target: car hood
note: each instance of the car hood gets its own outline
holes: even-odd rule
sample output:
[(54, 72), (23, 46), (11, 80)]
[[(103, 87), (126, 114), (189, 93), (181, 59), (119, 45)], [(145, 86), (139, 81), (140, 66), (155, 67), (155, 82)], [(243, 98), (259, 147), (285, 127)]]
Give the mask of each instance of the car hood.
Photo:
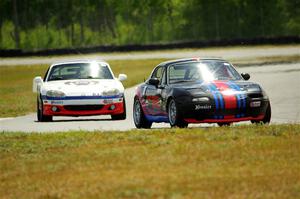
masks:
[(211, 93), (216, 92), (220, 92), (224, 93), (228, 92), (229, 95), (231, 91), (232, 92), (235, 92), (231, 94), (236, 94), (236, 92), (261, 92), (262, 90), (259, 84), (253, 82), (239, 81), (223, 81), (215, 80), (217, 81), (203, 82), (195, 82), (186, 84), (176, 85), (174, 87), (179, 89), (183, 89), (189, 91), (209, 92)]
[(106, 80), (97, 80), (82, 79), (78, 80), (66, 80), (52, 81), (46, 82), (42, 85), (41, 92), (44, 96), (45, 95), (47, 91), (52, 90), (64, 92), (66, 96), (89, 95), (102, 95), (102, 93), (106, 91), (110, 91), (113, 89), (117, 89), (122, 93), (124, 92), (124, 88), (121, 82), (115, 79), (110, 80), (104, 79)]

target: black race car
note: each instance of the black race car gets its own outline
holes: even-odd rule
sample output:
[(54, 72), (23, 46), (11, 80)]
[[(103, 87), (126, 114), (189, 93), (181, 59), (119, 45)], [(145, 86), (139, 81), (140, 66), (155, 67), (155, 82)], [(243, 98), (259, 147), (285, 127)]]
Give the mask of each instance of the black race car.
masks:
[(207, 59), (193, 58), (191, 59), (183, 59), (164, 62), (158, 65), (153, 71), (149, 79), (144, 83), (138, 86), (135, 94), (133, 111), (134, 123), (137, 128), (151, 128), (152, 122), (166, 122), (173, 126), (182, 127), (187, 127), (189, 123), (217, 123), (221, 126), (230, 124), (234, 122), (247, 121), (254, 123), (269, 123), (271, 118), (271, 108), (269, 98), (259, 84), (247, 81), (251, 76), (246, 73), (239, 74), (229, 62), (221, 59)]

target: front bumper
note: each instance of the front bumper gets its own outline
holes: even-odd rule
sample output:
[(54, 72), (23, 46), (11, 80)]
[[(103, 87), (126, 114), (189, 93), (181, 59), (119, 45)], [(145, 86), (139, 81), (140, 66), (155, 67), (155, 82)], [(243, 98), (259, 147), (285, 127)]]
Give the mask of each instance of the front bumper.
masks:
[(74, 99), (69, 100), (57, 99), (50, 99), (43, 98), (43, 114), (51, 116), (80, 116), (103, 115), (111, 115), (122, 114), (125, 110), (123, 97), (116, 98), (94, 99), (80, 99), (82, 100)]
[[(216, 105), (212, 99), (209, 102), (203, 103), (192, 102), (192, 98), (188, 98), (184, 100), (177, 100), (178, 105), (180, 113), (185, 121), (189, 123), (215, 123), (236, 122), (254, 120), (258, 121), (263, 119), (267, 109), (269, 102), (268, 98), (261, 97), (257, 98), (246, 97), (245, 100), (245, 105), (240, 107), (222, 108), (216, 108)], [(253, 107), (253, 103), (257, 105), (257, 101), (261, 105)]]

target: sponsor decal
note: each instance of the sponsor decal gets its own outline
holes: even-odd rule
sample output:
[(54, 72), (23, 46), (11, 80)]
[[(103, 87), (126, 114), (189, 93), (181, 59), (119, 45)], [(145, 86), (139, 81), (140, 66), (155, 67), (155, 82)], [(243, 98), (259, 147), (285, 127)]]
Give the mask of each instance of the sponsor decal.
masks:
[(79, 86), (92, 84), (93, 85), (95, 85), (99, 83), (96, 81), (86, 81), (80, 80), (82, 81), (69, 81), (64, 83), (67, 85), (74, 85)]
[(113, 99), (104, 99), (103, 102), (105, 104), (109, 104), (113, 103)]
[(52, 100), (51, 103), (53, 105), (62, 105), (63, 103), (63, 101), (61, 100)]
[(195, 105), (195, 110), (200, 110), (207, 109), (211, 109), (211, 105)]

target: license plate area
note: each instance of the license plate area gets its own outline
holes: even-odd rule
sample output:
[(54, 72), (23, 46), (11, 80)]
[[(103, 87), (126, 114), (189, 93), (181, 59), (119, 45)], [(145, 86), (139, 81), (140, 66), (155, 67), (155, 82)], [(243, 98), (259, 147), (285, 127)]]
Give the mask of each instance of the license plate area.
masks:
[(254, 101), (250, 102), (250, 107), (254, 108), (255, 107), (260, 107), (261, 105), (261, 101)]

